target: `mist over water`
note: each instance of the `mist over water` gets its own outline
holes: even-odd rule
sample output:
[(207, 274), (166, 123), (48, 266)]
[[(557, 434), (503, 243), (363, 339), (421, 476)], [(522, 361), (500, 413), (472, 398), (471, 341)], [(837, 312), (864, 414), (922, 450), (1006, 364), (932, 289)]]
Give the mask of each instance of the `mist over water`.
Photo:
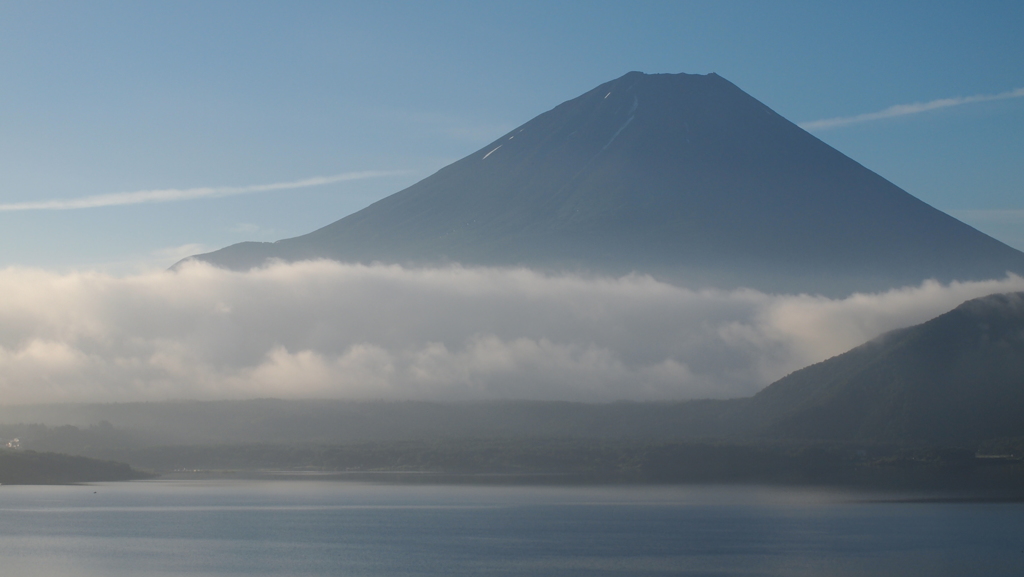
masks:
[(749, 290), (689, 290), (637, 274), (618, 278), (544, 274), (525, 269), (448, 267), (442, 268), (349, 265), (328, 261), (309, 261), (235, 272), (193, 262), (176, 271), (116, 277), (93, 272), (57, 273), (11, 267), (0, 272), (0, 397), (8, 404), (65, 401), (108, 401), (269, 397), (379, 399), (558, 399), (582, 401), (643, 400), (746, 396), (794, 370), (840, 353), (885, 331), (929, 320), (969, 299), (997, 292), (1024, 290), (1024, 279), (1012, 275), (1000, 280), (943, 285), (935, 282), (837, 299), (808, 295), (775, 295)]

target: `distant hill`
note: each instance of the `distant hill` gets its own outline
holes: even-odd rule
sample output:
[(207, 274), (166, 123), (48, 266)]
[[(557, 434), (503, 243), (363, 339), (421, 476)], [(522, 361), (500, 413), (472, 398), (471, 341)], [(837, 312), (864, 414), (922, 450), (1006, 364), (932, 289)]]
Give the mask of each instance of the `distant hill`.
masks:
[(0, 406), (0, 437), (19, 437), (27, 449), (97, 455), (95, 448), (135, 449), (142, 446), (241, 443), (320, 443), (324, 444), (464, 438), (475, 439), (574, 438), (607, 439), (684, 439), (705, 436), (722, 436), (728, 433), (728, 424), (719, 417), (740, 401), (622, 402), (604, 404), (533, 401), (488, 401), (460, 402), (307, 400), (254, 399), (242, 400)]
[(318, 258), (367, 263), (375, 261), (420, 265), (451, 263), (494, 266), (521, 265), (543, 270), (564, 270), (618, 275), (636, 271), (689, 287), (749, 287), (770, 291), (840, 294), (918, 283), (931, 277), (943, 281), (1004, 277), (1007, 270), (1024, 274), (1024, 255), (931, 207), (802, 130), (720, 76), (631, 72), (558, 106), (412, 186), (312, 233), (272, 243), (241, 243), (193, 258), (234, 269), (247, 269), (273, 258), (289, 261)]
[(805, 439), (919, 443), (974, 447), (984, 440), (1024, 436), (1024, 293), (999, 294), (969, 301), (949, 312), (917, 326), (890, 332), (853, 350), (795, 372), (759, 392), (745, 409), (745, 419), (750, 427), (758, 427), (770, 436)]
[(128, 464), (53, 453), (41, 453), (33, 451), (19, 451), (0, 449), (0, 484), (6, 485), (17, 484), (62, 484), (109, 481), (121, 481), (148, 478), (152, 476), (132, 469)]

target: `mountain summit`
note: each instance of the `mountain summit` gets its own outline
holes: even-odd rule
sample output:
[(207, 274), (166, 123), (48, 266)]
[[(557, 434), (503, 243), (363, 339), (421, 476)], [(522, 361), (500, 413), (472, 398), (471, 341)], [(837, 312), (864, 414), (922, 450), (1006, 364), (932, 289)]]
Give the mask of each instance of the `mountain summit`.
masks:
[(467, 265), (512, 266), (618, 275), (635, 271), (688, 287), (751, 287), (759, 290), (835, 294), (885, 289), (933, 278), (944, 281), (1003, 277), (1007, 271), (1024, 274), (1024, 255), (926, 204), (812, 136), (716, 74), (645, 74), (634, 71), (558, 106), (416, 184), (312, 233), (272, 243), (242, 243), (192, 258), (239, 270), (257, 266), (272, 258), (290, 261), (316, 258), (423, 265), (458, 262)]

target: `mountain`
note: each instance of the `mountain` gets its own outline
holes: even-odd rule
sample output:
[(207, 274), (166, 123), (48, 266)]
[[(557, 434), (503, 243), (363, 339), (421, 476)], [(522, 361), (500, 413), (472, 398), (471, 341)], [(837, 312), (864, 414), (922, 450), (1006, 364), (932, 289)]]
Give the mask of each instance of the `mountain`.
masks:
[(631, 72), (550, 110), (416, 184), (312, 233), (272, 243), (245, 242), (193, 258), (234, 269), (247, 269), (273, 258), (291, 261), (314, 258), (423, 265), (457, 262), (467, 265), (512, 266), (618, 275), (636, 271), (690, 287), (749, 287), (774, 291), (808, 291), (842, 295), (857, 290), (879, 290), (932, 278), (942, 281), (1003, 277), (1008, 270), (1024, 274), (1024, 255), (931, 207), (802, 130), (720, 76)]
[(1024, 436), (1024, 293), (999, 294), (968, 301), (948, 313), (917, 326), (894, 331), (840, 355), (798, 371), (774, 383), (754, 396), (743, 417), (748, 427), (758, 428), (770, 436), (807, 439), (891, 442), (913, 442), (941, 445), (975, 446), (985, 440)]

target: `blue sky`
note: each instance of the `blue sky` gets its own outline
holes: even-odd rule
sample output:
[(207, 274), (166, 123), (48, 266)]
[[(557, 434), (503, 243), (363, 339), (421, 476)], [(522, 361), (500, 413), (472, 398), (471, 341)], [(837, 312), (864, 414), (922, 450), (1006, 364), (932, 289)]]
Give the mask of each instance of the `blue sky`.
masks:
[(922, 199), (1019, 248), (1024, 249), (1024, 98), (1012, 92), (1024, 87), (1024, 3), (866, 2), (692, 2), (436, 3), (170, 2), (0, 3), (0, 267), (15, 265), (62, 271), (96, 269), (119, 274), (171, 265), (180, 255), (246, 240), (274, 240), (310, 232), (404, 187), (483, 146), (518, 124), (627, 71), (718, 73), (796, 123), (869, 115), (895, 107), (951, 99), (943, 106), (902, 108), (857, 122), (812, 130), (818, 137)]

